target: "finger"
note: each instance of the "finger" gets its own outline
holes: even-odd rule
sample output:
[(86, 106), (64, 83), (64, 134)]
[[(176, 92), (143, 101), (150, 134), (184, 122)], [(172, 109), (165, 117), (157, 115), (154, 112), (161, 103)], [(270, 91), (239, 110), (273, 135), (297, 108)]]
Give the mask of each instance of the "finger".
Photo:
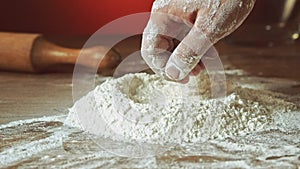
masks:
[(201, 60), (200, 63), (198, 65), (200, 69), (200, 71), (205, 70), (205, 66)]
[(212, 45), (209, 41), (204, 34), (195, 27), (193, 27), (186, 37), (183, 40), (177, 47), (172, 54), (169, 59), (166, 66), (165, 72), (167, 77), (172, 80), (177, 81), (179, 81), (183, 79), (189, 75), (189, 74), (195, 67), (199, 62), (201, 58), (204, 54)]
[(202, 60), (205, 58), (215, 56), (216, 54), (216, 52), (214, 48), (212, 46), (203, 56), (200, 61), (191, 72), (189, 75), (192, 76), (196, 76), (203, 70), (205, 70), (205, 66)]
[(173, 50), (174, 46), (171, 40), (166, 37), (163, 37), (163, 35), (154, 35), (154, 33), (144, 33), (143, 36), (142, 46), (141, 50), (143, 58), (150, 67), (150, 68), (155, 70), (159, 70), (164, 68), (171, 54), (169, 51)]
[(168, 60), (171, 55), (170, 51), (174, 50), (175, 46), (174, 39), (178, 39), (183, 38), (182, 34), (186, 35), (189, 30), (188, 26), (184, 25), (181, 23), (174, 21), (174, 17), (172, 15), (159, 13), (152, 13), (149, 21), (143, 33), (142, 44), (141, 53), (142, 51), (142, 57), (154, 72), (160, 74), (164, 72), (164, 69)]
[(179, 83), (186, 84), (189, 82), (189, 76), (188, 76), (183, 79), (179, 81)]
[(199, 64), (196, 65), (194, 69), (193, 69), (189, 75), (191, 76), (195, 76), (199, 75), (201, 71), (205, 70), (205, 66), (204, 65), (200, 60)]
[(192, 76), (196, 76), (200, 73), (202, 69), (200, 65), (200, 64), (201, 63), (197, 64), (193, 70), (191, 71), (189, 75)]

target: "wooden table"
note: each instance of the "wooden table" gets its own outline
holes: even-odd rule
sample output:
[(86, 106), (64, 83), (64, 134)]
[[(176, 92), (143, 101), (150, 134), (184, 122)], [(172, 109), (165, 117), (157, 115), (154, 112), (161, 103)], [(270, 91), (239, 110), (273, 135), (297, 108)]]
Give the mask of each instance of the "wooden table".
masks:
[(0, 86), (1, 90), (0, 95), (0, 124), (21, 119), (25, 119), (42, 116), (59, 114), (67, 112), (67, 108), (72, 106), (73, 101), (72, 100), (72, 74), (40, 74), (36, 75), (32, 74), (12, 73), (4, 72), (0, 72)]
[[(23, 167), (33, 168), (38, 167), (45, 167), (86, 168), (86, 166), (110, 168), (138, 168), (153, 167), (167, 168), (171, 166), (190, 165), (195, 166), (199, 163), (211, 167), (215, 164), (224, 164), (245, 161), (254, 166), (262, 166), (278, 160), (287, 161), (287, 158), (292, 158), (287, 163), (294, 166), (299, 165), (300, 158), (298, 154), (291, 156), (290, 152), (283, 152), (281, 156), (263, 153), (270, 143), (264, 145), (267, 146), (258, 151), (260, 145), (257, 141), (263, 140), (267, 137), (276, 141), (272, 147), (275, 153), (279, 152), (281, 146), (289, 145), (296, 150), (300, 149), (298, 144), (283, 140), (292, 136), (299, 139), (297, 133), (286, 133), (275, 131), (271, 131), (261, 135), (258, 140), (241, 139), (230, 141), (234, 147), (244, 146), (248, 143), (258, 143), (254, 149), (259, 153), (248, 152), (220, 146), (224, 143), (209, 142), (192, 146), (174, 148), (162, 154), (147, 158), (139, 158), (121, 157), (102, 147), (103, 144), (119, 152), (130, 145), (103, 139), (96, 140), (86, 133), (63, 125), (64, 115), (62, 121), (55, 120), (54, 117), (49, 117), (45, 120), (37, 119), (20, 123), (11, 123), (7, 125), (3, 125), (0, 134), (1, 145), (0, 150), (2, 161), (0, 161), (0, 168), (4, 166), (12, 168)], [(68, 114), (68, 108), (72, 106), (72, 73), (26, 74), (18, 73), (0, 72), (0, 124), (18, 120), (46, 116)], [(287, 46), (275, 48), (255, 48), (227, 45), (220, 42), (217, 46), (226, 71), (240, 69), (247, 72), (242, 75), (228, 75), (227, 78), (243, 84), (261, 84), (268, 89), (287, 94), (286, 99), (300, 105), (300, 72), (298, 67), (300, 60), (299, 45)], [(277, 145), (279, 139), (282, 145)]]

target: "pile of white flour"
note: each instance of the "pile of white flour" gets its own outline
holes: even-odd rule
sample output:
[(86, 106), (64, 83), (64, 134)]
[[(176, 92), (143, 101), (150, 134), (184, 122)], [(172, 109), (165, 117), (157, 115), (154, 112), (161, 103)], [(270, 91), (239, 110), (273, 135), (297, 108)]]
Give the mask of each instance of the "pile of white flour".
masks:
[[(226, 97), (217, 99), (210, 98), (210, 84), (208, 78), (203, 74), (193, 79), (198, 83), (184, 85), (172, 82), (165, 81), (156, 75), (151, 75), (143, 73), (136, 74), (128, 74), (120, 78), (114, 79), (110, 79), (98, 86), (86, 96), (77, 101), (70, 111), (66, 124), (77, 127), (94, 134), (120, 141), (134, 141), (152, 143), (175, 143), (196, 142), (209, 139), (248, 134), (257, 131), (275, 129), (284, 130), (282, 122), (284, 121), (283, 116), (287, 116), (297, 107), (290, 103), (285, 101), (279, 97), (274, 93), (251, 89), (235, 87), (231, 87), (230, 91)], [(293, 129), (300, 129), (299, 124), (293, 124)]]

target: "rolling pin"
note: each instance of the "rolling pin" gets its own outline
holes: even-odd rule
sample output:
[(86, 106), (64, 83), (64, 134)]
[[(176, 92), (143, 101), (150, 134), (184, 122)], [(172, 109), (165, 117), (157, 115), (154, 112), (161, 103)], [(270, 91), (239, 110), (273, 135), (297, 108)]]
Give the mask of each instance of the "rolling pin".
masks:
[(98, 68), (98, 72), (105, 75), (111, 75), (113, 70), (122, 60), (121, 56), (114, 50), (109, 50), (104, 57), (104, 52), (108, 50), (103, 46), (97, 46), (89, 48), (82, 49), (78, 49), (63, 47), (51, 42), (47, 40), (40, 34), (11, 33), (0, 32), (0, 69), (3, 70), (13, 71), (28, 72), (36, 73), (45, 72), (49, 71), (52, 67), (59, 65), (72, 65), (74, 66), (79, 55), (79, 54), (86, 58), (83, 63), (78, 63), (83, 66), (88, 67), (93, 67), (98, 66), (98, 61), (99, 57), (103, 57), (103, 59), (100, 64)]

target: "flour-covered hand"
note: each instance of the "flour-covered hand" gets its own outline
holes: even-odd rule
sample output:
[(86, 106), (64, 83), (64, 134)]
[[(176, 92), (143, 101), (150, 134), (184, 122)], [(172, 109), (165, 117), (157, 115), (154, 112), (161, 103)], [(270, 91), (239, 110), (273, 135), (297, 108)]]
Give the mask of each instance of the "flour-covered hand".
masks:
[(199, 64), (201, 58), (214, 43), (231, 33), (243, 22), (254, 6), (255, 0), (156, 0), (153, 5), (150, 19), (143, 33), (142, 48), (142, 56), (146, 62), (154, 72), (163, 76), (167, 79), (175, 81), (187, 81), (189, 76)]

